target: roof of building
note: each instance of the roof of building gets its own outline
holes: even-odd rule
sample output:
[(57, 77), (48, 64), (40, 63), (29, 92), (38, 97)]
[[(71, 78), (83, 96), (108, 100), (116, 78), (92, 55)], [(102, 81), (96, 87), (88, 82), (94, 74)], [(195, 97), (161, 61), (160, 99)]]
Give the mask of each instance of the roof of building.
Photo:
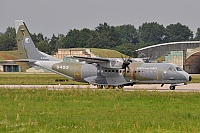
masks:
[(182, 42), (174, 42), (159, 44), (150, 46), (142, 48), (141, 48), (135, 51), (139, 51), (147, 49), (161, 46), (170, 45), (179, 44), (183, 44), (196, 43), (200, 43), (200, 41), (186, 41)]

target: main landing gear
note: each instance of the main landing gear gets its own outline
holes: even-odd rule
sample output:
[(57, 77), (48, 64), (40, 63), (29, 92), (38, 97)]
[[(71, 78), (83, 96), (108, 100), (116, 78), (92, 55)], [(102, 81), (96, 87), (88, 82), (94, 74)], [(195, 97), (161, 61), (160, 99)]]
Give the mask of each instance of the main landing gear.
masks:
[(97, 89), (103, 89), (103, 85), (97, 85)]
[(123, 89), (124, 86), (122, 85), (116, 86), (104, 85), (105, 86), (101, 85), (97, 85), (98, 90), (99, 89), (104, 89), (102, 88), (107, 89), (113, 89), (118, 88), (119, 89)]

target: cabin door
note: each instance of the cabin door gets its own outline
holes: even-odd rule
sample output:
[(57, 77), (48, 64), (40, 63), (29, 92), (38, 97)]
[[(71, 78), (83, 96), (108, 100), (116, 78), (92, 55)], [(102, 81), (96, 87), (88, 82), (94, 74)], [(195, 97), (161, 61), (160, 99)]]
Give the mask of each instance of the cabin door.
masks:
[(74, 77), (76, 81), (80, 81), (81, 79), (81, 77), (82, 65), (75, 65), (74, 68)]
[(164, 80), (164, 70), (162, 69), (157, 69), (156, 76), (156, 80), (161, 80), (159, 81)]

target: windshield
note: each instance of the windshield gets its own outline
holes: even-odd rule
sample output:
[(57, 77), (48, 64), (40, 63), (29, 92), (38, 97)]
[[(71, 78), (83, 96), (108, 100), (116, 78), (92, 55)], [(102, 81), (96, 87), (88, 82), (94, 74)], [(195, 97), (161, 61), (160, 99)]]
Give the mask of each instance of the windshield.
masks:
[(178, 71), (182, 71), (183, 70), (179, 67), (176, 67), (177, 72)]

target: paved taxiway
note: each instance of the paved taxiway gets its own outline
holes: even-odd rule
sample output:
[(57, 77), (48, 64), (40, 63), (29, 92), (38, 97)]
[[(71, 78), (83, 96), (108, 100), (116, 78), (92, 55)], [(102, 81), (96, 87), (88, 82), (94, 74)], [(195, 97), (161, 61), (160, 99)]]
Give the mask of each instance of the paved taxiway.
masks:
[[(36, 89), (47, 88), (51, 90), (56, 89), (56, 90), (69, 89), (73, 89), (80, 88), (85, 89), (87, 88), (96, 89), (96, 87), (92, 85), (0, 85), (0, 88), (20, 89)], [(168, 88), (171, 86), (167, 84), (162, 87), (158, 84), (137, 84), (139, 85), (129, 86), (125, 86), (124, 89), (126, 91), (142, 90), (153, 91), (173, 91)], [(200, 92), (200, 83), (195, 83), (197, 84), (191, 84), (179, 86), (176, 86), (176, 89), (174, 91), (189, 92), (193, 91), (198, 92)]]

